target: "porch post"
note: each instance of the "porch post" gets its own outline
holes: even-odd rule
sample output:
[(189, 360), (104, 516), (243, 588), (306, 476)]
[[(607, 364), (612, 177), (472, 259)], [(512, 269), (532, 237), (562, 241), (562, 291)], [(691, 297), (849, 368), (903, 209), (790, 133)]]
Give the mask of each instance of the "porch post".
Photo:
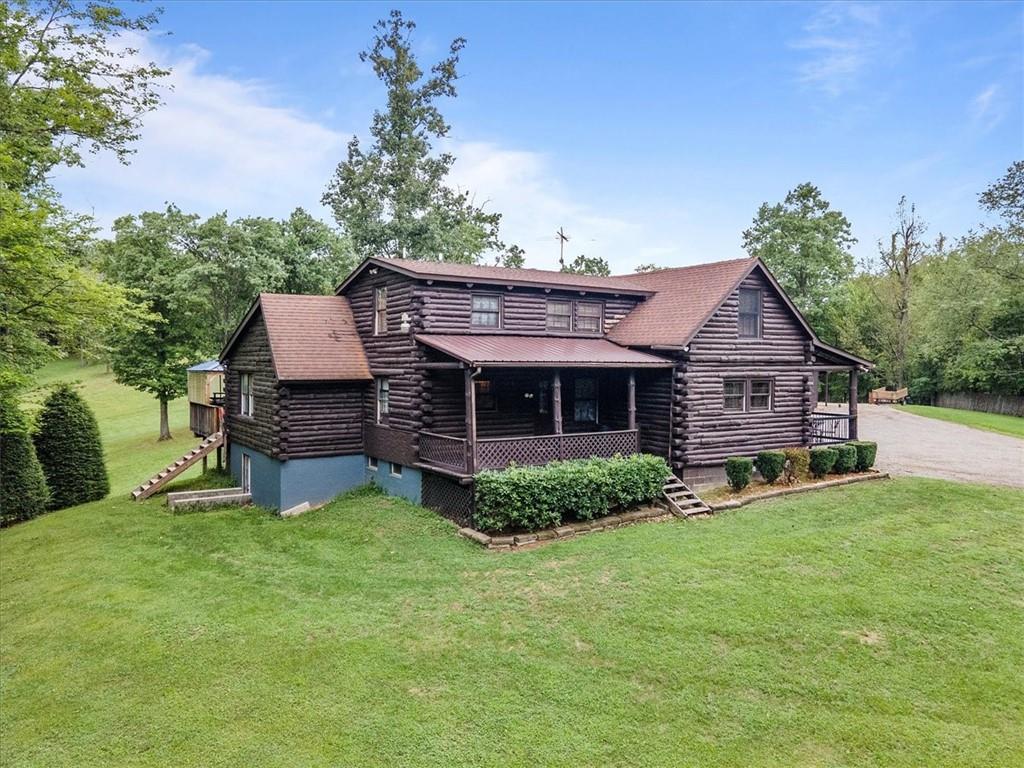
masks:
[(858, 440), (857, 416), (858, 402), (858, 370), (854, 368), (850, 370), (849, 379), (849, 395), (848, 412), (850, 417), (849, 428), (849, 438), (852, 440)]
[(824, 405), (827, 407), (829, 403), (829, 371), (826, 370), (824, 374)]
[(551, 404), (553, 419), (554, 434), (561, 434), (563, 430), (562, 417), (561, 383), (560, 372), (555, 369), (552, 379), (552, 393)]
[(477, 439), (475, 397), (475, 388), (472, 368), (468, 367), (464, 370), (465, 394), (465, 417), (466, 439), (466, 466), (469, 474), (475, 474), (476, 462), (476, 445)]
[(630, 370), (628, 377), (627, 402), (627, 428), (630, 430), (636, 430), (636, 383), (634, 371)]

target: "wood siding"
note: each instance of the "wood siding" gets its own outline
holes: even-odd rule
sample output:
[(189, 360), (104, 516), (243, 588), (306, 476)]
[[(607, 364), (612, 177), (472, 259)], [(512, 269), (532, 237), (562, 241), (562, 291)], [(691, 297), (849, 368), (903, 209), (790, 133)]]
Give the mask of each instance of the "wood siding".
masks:
[(281, 428), (280, 437), (280, 458), (310, 458), (314, 457), (358, 454), (363, 452), (363, 413), (365, 392), (369, 385), (362, 382), (326, 382), (322, 383), (296, 383), (281, 386), (279, 391)]
[(669, 458), (670, 426), (672, 415), (672, 373), (669, 369), (662, 371), (639, 371), (636, 375), (637, 388), (636, 392), (637, 424), (640, 430), (640, 451)]
[[(413, 291), (421, 312), (422, 331), (438, 333), (470, 333), (493, 334), (498, 333), (547, 334), (547, 300), (592, 302), (604, 304), (604, 332), (609, 330), (637, 304), (638, 297), (610, 296), (587, 293), (584, 297), (577, 291), (552, 291), (548, 293), (538, 289), (497, 290), (492, 286), (470, 288), (458, 286), (418, 284)], [(476, 326), (471, 325), (472, 298), (474, 294), (499, 296), (502, 304), (500, 328)], [(578, 335), (597, 337), (602, 334), (580, 332)], [(557, 330), (553, 335), (576, 335)]]
[[(262, 317), (258, 312), (233, 349), (227, 362), (228, 368), (225, 377), (225, 418), (229, 439), (276, 458), (279, 457), (280, 420), (278, 387), (265, 325)], [(240, 416), (240, 377), (241, 373), (251, 373), (253, 378), (254, 412), (252, 417)]]
[[(801, 368), (812, 363), (811, 340), (767, 280), (755, 272), (740, 285), (744, 288), (759, 288), (762, 292), (762, 337), (754, 339), (740, 338), (738, 332), (738, 290), (730, 296), (691, 342), (688, 355), (680, 355), (673, 384), (673, 467), (721, 465), (727, 457), (738, 455), (752, 456), (759, 450), (806, 444), (809, 437), (809, 416), (812, 409), (812, 372)], [(729, 412), (724, 410), (724, 383), (726, 379), (767, 379), (773, 382), (773, 408), (764, 412)]]

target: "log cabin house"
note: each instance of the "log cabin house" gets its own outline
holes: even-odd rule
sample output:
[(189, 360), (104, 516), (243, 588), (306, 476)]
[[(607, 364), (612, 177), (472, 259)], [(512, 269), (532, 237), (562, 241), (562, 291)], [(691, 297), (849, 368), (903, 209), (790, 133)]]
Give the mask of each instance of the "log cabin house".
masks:
[[(756, 257), (614, 277), (372, 257), (363, 261), (331, 296), (260, 294), (220, 355), (225, 368), (225, 424), (232, 473), (257, 503), (284, 510), (306, 501), (313, 505), (367, 481), (459, 520), (470, 513), (476, 472), (563, 459), (643, 452), (664, 456), (677, 476), (696, 486), (722, 481), (724, 459), (765, 449), (856, 439), (858, 374), (872, 364), (821, 342), (765, 266)], [(849, 414), (816, 413), (819, 374), (846, 371), (850, 384)]]

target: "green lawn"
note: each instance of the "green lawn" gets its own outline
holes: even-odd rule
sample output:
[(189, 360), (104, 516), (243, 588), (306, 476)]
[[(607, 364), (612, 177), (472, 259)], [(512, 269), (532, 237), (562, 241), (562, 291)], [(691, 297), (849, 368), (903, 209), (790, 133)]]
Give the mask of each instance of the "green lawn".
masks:
[[(492, 766), (826, 766), (853, 765), (1004, 766), (1024, 764), (1024, 492), (927, 480), (900, 480), (861, 484), (755, 504), (708, 520), (645, 524), (517, 553), (490, 553), (456, 536), (451, 523), (403, 501), (361, 492), (289, 521), (252, 507), (172, 516), (158, 497), (138, 505), (119, 495), (0, 531), (0, 766), (307, 766), (311, 765)], [(149, 429), (138, 432), (138, 454), (149, 451)]]
[[(40, 386), (26, 398), (30, 409), (45, 397), (46, 385), (61, 381), (80, 382), (79, 390), (96, 414), (100, 427), (113, 495), (123, 495), (200, 442), (188, 429), (188, 404), (184, 397), (169, 405), (169, 419), (173, 440), (159, 442), (159, 405), (154, 397), (115, 383), (103, 365), (85, 366), (74, 360), (66, 360), (46, 366), (37, 377)], [(201, 470), (197, 467), (186, 472), (183, 477), (195, 478)]]
[(960, 424), (975, 428), (1020, 438), (1024, 438), (1024, 418), (1006, 415), (922, 405), (905, 405), (896, 407), (907, 412), (922, 416)]

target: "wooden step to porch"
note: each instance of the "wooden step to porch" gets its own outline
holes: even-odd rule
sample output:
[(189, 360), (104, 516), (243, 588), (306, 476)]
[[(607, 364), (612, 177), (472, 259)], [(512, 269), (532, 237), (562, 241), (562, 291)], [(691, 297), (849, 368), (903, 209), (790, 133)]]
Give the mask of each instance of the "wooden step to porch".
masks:
[(664, 497), (671, 512), (680, 517), (686, 518), (712, 515), (712, 510), (693, 491), (674, 475), (670, 475), (665, 481), (663, 488)]

